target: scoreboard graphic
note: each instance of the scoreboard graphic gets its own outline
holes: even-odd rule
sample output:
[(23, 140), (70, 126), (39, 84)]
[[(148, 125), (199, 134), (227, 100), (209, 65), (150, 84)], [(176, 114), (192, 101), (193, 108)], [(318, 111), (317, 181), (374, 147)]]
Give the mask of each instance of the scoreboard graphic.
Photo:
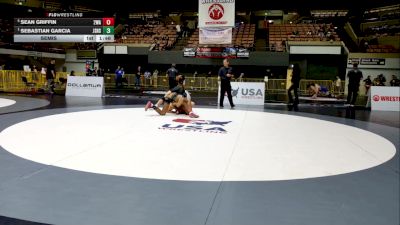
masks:
[(102, 18), (70, 18), (49, 17), (47, 18), (14, 18), (14, 42), (88, 42), (114, 42), (114, 18), (110, 17)]

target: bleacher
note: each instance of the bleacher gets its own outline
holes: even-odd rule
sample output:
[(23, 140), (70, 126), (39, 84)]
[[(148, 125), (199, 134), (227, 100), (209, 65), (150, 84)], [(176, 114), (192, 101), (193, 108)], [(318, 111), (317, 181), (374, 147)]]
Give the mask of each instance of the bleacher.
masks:
[(272, 51), (283, 51), (285, 47), (285, 41), (329, 41), (333, 40), (336, 41), (340, 41), (340, 38), (336, 32), (332, 25), (322, 24), (272, 24), (269, 28), (269, 46)]
[(348, 12), (348, 10), (311, 10), (310, 12), (312, 17), (319, 18), (330, 18), (339, 17), (343, 17), (347, 16)]
[(393, 5), (376, 8), (369, 9), (365, 10), (363, 16), (362, 20), (358, 23), (353, 23), (353, 28), (361, 28), (358, 30), (359, 44), (360, 51), (370, 53), (396, 53), (400, 52), (400, 47), (398, 42), (400, 35), (400, 22), (399, 18), (400, 14), (400, 4), (396, 5)]
[(0, 43), (9, 42), (12, 38), (13, 33), (13, 29), (11, 20), (6, 19), (4, 18), (0, 18)]
[(399, 49), (395, 49), (393, 46), (389, 45), (368, 45), (368, 49), (365, 51), (368, 53), (396, 53), (400, 52)]
[(398, 19), (400, 15), (400, 4), (396, 4), (398, 5), (393, 5), (376, 8), (369, 9), (364, 11), (363, 19), (367, 22), (368, 21), (378, 21), (391, 20)]
[(391, 25), (385, 24), (374, 26), (370, 26), (365, 29), (364, 28), (363, 35), (368, 36), (368, 35), (383, 36), (399, 36), (400, 34), (400, 22), (397, 24), (393, 24)]
[[(232, 35), (232, 44), (227, 46), (228, 45), (207, 45), (207, 47), (232, 47), (237, 46), (246, 48), (250, 48), (254, 47), (255, 39), (255, 24), (240, 24), (238, 28), (233, 28)], [(189, 38), (187, 47), (202, 47), (206, 45), (200, 45), (199, 42), (199, 29), (196, 29), (193, 34)]]
[(126, 27), (120, 39), (117, 40), (118, 43), (135, 44), (145, 44), (151, 46), (153, 50), (166, 50), (172, 48), (176, 41), (178, 36), (176, 32), (175, 25), (150, 24), (140, 25), (134, 24), (136, 25), (131, 25)]

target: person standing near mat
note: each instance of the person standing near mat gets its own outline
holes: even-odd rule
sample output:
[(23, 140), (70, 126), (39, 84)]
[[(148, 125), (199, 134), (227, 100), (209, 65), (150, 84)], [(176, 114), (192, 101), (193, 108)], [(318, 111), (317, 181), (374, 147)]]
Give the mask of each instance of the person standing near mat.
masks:
[(223, 104), (225, 93), (227, 93), (228, 99), (230, 103), (231, 108), (234, 108), (235, 106), (232, 99), (231, 86), (230, 81), (234, 76), (232, 72), (232, 67), (229, 66), (229, 59), (227, 58), (226, 57), (223, 61), (223, 67), (220, 68), (218, 74), (218, 75), (220, 79), (220, 86), (221, 91), (220, 94), (219, 105), (221, 108), (224, 107)]
[[(298, 91), (300, 82), (300, 69), (299, 64), (295, 63), (293, 66), (291, 81), (292, 84), (291, 85), (287, 92), (288, 92), (289, 104), (293, 104), (294, 108), (295, 106), (296, 108), (299, 103)], [(295, 98), (293, 103), (293, 98), (291, 92), (293, 91), (294, 92), (294, 96)]]
[(55, 61), (56, 60), (52, 59), (47, 67), (46, 73), (47, 87), (49, 95), (54, 93), (54, 79), (56, 79)]
[(140, 88), (141, 84), (141, 78), (142, 70), (141, 72), (141, 67), (140, 64), (137, 68), (137, 71), (135, 75), (135, 87)]
[(177, 69), (175, 68), (176, 66), (176, 64), (172, 64), (171, 66), (172, 67), (167, 70), (167, 75), (169, 82), (169, 90), (173, 89), (177, 84), (176, 78), (179, 73)]
[(363, 76), (362, 72), (358, 69), (358, 64), (354, 63), (356, 64), (353, 64), (353, 69), (348, 72), (347, 76), (349, 80), (348, 89), (347, 104), (351, 105), (349, 106), (352, 107), (353, 107), (356, 101), (359, 89), (360, 81), (362, 80)]

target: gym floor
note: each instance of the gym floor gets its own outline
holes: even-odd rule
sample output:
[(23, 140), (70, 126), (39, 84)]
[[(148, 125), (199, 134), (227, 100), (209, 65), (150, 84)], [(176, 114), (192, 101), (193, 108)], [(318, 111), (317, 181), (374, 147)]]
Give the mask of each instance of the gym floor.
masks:
[(140, 96), (113, 93), (103, 98), (89, 98), (40, 95), (36, 96), (24, 96), (0, 95), (0, 224), (205, 224), (271, 224), (275, 225), (366, 224), (399, 225), (399, 150), (400, 116), (398, 112), (377, 112), (360, 108), (347, 108), (339, 104), (300, 104), (298, 111), (290, 111), (284, 103), (267, 103), (263, 106), (238, 106), (234, 109), (218, 109), (216, 97), (192, 96), (197, 105), (193, 110), (201, 116), (196, 120), (183, 115), (170, 114), (161, 118), (152, 110), (145, 112), (143, 106), (149, 100), (156, 101), (158, 96), (150, 95)]

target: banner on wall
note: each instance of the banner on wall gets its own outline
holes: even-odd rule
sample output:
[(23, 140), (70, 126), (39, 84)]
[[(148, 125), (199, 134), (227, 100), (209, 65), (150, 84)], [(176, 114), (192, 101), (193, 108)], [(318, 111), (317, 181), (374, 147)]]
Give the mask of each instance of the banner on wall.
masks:
[[(243, 105), (264, 105), (265, 97), (265, 83), (259, 82), (231, 82), (232, 92), (232, 96), (234, 104)], [(227, 96), (225, 96), (224, 101), (224, 105), (229, 105), (229, 102)], [(219, 86), (218, 96), (218, 100), (219, 102), (220, 92), (220, 84)]]
[(199, 44), (231, 44), (232, 42), (232, 28), (200, 28), (199, 31)]
[(199, 47), (197, 48), (184, 48), (183, 53), (184, 57), (208, 58), (249, 58), (250, 54), (248, 49), (244, 48), (224, 47), (226, 48), (220, 47), (214, 47), (210, 48), (204, 47)]
[(234, 27), (235, 17), (235, 0), (199, 0), (199, 28), (216, 27)]
[(250, 54), (249, 50), (245, 48), (239, 48), (237, 51), (237, 58), (249, 58)]
[(191, 48), (185, 47), (183, 53), (184, 57), (196, 57), (196, 48)]
[(361, 65), (385, 65), (386, 60), (383, 58), (349, 58), (348, 61), (348, 65), (351, 65), (355, 63)]
[(231, 48), (213, 47), (209, 47), (211, 48), (205, 47), (198, 47), (196, 51), (196, 57), (199, 58), (236, 58), (237, 56), (237, 51), (235, 48)]
[(371, 110), (382, 111), (400, 111), (400, 87), (386, 87), (372, 86), (370, 92), (371, 90)]
[(67, 80), (66, 91), (66, 96), (72, 96), (93, 97), (101, 97), (105, 95), (104, 77), (103, 79), (103, 77), (73, 76), (68, 76)]

